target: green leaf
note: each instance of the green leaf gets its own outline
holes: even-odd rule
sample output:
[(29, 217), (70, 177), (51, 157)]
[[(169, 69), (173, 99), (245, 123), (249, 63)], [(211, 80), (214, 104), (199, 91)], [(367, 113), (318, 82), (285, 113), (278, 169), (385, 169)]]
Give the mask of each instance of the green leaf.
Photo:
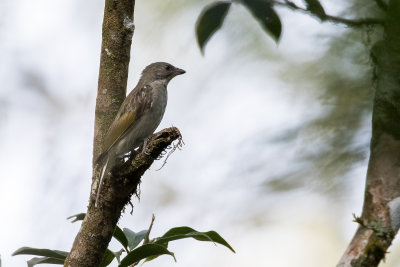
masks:
[(117, 225), (116, 227), (113, 234), (114, 238), (118, 240), (123, 246), (128, 253), (128, 241), (127, 237), (123, 231)]
[(114, 254), (115, 258), (117, 258), (118, 263), (120, 263), (120, 260), (121, 254), (125, 251), (122, 249), (116, 252), (110, 251)]
[(83, 220), (85, 218), (86, 214), (87, 213), (80, 213), (78, 214), (77, 214), (67, 217), (67, 219), (74, 219), (70, 222), (73, 223), (77, 221)]
[(147, 230), (143, 230), (137, 233), (134, 232), (128, 228), (123, 228), (123, 231), (128, 240), (128, 246), (130, 250), (131, 250), (138, 246), (141, 241), (143, 240), (147, 232)]
[[(147, 257), (145, 260), (145, 262), (151, 261), (159, 257), (161, 255), (157, 255), (155, 256)], [(159, 245), (164, 246), (167, 250), (168, 246), (168, 243), (160, 243)]]
[(231, 2), (225, 2), (219, 1), (206, 6), (201, 13), (198, 18), (196, 24), (196, 35), (198, 44), (203, 55), (205, 46), (214, 33), (219, 29), (220, 29), (231, 5)]
[(69, 252), (57, 250), (43, 249), (34, 248), (28, 247), (22, 247), (18, 249), (12, 254), (12, 256), (19, 255), (34, 255), (47, 257), (60, 259), (65, 260)]
[(147, 244), (139, 247), (131, 251), (127, 256), (122, 259), (120, 264), (119, 267), (126, 267), (132, 264), (148, 257), (161, 255), (166, 254), (171, 255), (174, 259), (176, 262), (174, 255), (174, 254), (164, 247), (164, 246), (156, 244)]
[(318, 0), (304, 0), (306, 4), (307, 10), (308, 10), (312, 13), (319, 17), (322, 21), (323, 19), (324, 21), (326, 14), (324, 10), (324, 9)]
[(271, 3), (269, 1), (261, 0), (242, 0), (241, 3), (243, 3), (245, 6), (252, 14), (266, 32), (277, 42), (279, 42), (282, 30), (282, 25), (279, 17), (275, 11), (272, 7)]
[(102, 261), (100, 265), (100, 267), (105, 267), (109, 265), (115, 259), (113, 258), (117, 258), (118, 263), (120, 263), (120, 257), (124, 250), (122, 249), (116, 252), (110, 251), (112, 250), (107, 249), (104, 256)]
[(56, 258), (48, 257), (43, 257), (39, 258), (35, 257), (36, 258), (33, 258), (28, 261), (27, 260), (28, 267), (31, 267), (38, 264), (58, 264), (62, 265), (64, 264), (64, 260)]
[(100, 265), (100, 267), (105, 267), (109, 265), (113, 260), (115, 258), (115, 254), (111, 250), (107, 249), (103, 257), (102, 261)]
[(183, 226), (184, 227), (179, 227), (173, 228), (168, 231), (161, 237), (156, 239), (155, 244), (166, 244), (171, 241), (190, 237), (200, 241), (209, 241), (217, 243), (225, 246), (235, 253), (234, 249), (216, 232), (214, 231), (203, 232), (199, 232), (189, 227)]

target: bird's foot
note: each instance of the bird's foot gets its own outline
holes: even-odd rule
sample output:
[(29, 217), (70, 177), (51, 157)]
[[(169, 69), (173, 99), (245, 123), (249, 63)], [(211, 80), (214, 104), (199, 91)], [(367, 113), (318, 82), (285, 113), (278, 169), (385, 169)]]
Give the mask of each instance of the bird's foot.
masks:
[(143, 153), (148, 156), (150, 156), (150, 152), (149, 154), (146, 150), (146, 148), (149, 138), (146, 138), (143, 143), (142, 148), (142, 153)]

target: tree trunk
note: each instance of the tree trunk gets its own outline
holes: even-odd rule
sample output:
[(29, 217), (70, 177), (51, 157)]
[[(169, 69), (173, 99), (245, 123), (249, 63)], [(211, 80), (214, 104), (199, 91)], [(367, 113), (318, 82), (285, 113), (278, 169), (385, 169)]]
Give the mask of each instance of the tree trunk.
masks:
[[(102, 31), (102, 41), (98, 85), (95, 114), (93, 156), (93, 172), (91, 196), (96, 191), (98, 182), (96, 177), (98, 177), (94, 162), (101, 152), (103, 139), (110, 125), (126, 95), (126, 90), (132, 38), (134, 29), (133, 18), (135, 0), (106, 0), (105, 4)], [(76, 237), (72, 248), (65, 262), (64, 266), (99, 266), (115, 227), (121, 211), (113, 207), (109, 207), (93, 212), (92, 201), (90, 201), (87, 214), (82, 224), (80, 231)]]
[(105, 5), (102, 32), (102, 42), (99, 75), (95, 114), (93, 154), (93, 164), (101, 152), (103, 139), (119, 108), (126, 96), (126, 91), (132, 38), (134, 31), (134, 10), (135, 0), (106, 0)]
[(102, 42), (98, 86), (95, 115), (93, 155), (93, 169), (92, 186), (87, 213), (80, 230), (76, 237), (71, 250), (64, 264), (69, 267), (98, 267), (102, 260), (124, 206), (129, 202), (130, 196), (136, 192), (141, 177), (154, 161), (172, 142), (180, 137), (179, 129), (171, 127), (153, 135), (146, 146), (146, 153), (139, 153), (123, 165), (113, 169), (111, 177), (107, 176), (102, 187), (103, 193), (99, 199), (99, 208), (94, 206), (99, 180), (99, 169), (95, 162), (101, 151), (103, 139), (120, 106), (125, 99), (132, 38), (134, 30), (133, 15), (135, 0), (106, 0), (105, 4), (102, 34)]
[(372, 120), (372, 136), (370, 148), (370, 155), (362, 216), (355, 219), (359, 224), (359, 228), (337, 266), (344, 267), (378, 266), (379, 262), (384, 258), (387, 251), (400, 226), (400, 15), (400, 0), (391, 0), (388, 7), (385, 28), (385, 38), (374, 46), (372, 53), (375, 62), (376, 78), (376, 88)]

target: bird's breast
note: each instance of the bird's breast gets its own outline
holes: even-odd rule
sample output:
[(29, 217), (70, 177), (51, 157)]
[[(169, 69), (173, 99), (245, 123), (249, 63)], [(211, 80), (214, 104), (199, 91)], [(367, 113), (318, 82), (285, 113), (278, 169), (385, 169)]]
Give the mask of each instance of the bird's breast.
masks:
[(150, 84), (150, 85), (152, 89), (153, 100), (151, 104), (149, 115), (152, 116), (155, 122), (157, 121), (157, 127), (161, 120), (165, 111), (167, 103), (168, 96), (167, 94), (166, 83), (161, 81), (156, 81)]
[(134, 126), (129, 129), (125, 137), (118, 144), (116, 149), (118, 152), (118, 154), (123, 154), (129, 152), (129, 148), (130, 149), (139, 145), (147, 138), (151, 136), (159, 125), (163, 117), (166, 108), (167, 102), (167, 92), (165, 84), (155, 82), (150, 84), (152, 92), (151, 91), (152, 99), (150, 107), (143, 115), (135, 124)]

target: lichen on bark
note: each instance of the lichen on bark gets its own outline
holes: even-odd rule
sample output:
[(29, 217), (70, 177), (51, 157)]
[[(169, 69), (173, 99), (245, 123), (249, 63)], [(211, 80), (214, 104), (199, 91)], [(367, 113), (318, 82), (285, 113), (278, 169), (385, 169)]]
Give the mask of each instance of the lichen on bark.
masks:
[[(98, 85), (96, 103), (94, 131), (93, 154), (93, 170), (91, 195), (96, 185), (98, 173), (95, 167), (95, 162), (101, 151), (103, 139), (109, 126), (110, 125), (126, 95), (126, 89), (132, 37), (133, 33), (131, 29), (124, 27), (124, 19), (129, 18), (133, 22), (134, 21), (133, 14), (135, 4), (135, 0), (106, 0), (105, 4), (102, 31), (102, 41)], [(64, 266), (76, 267), (87, 266), (99, 266), (121, 212), (122, 207), (110, 207), (106, 206), (101, 209), (95, 209), (90, 200), (88, 210), (79, 232), (75, 239), (71, 251), (66, 260)]]
[(398, 230), (398, 221), (393, 228), (393, 221), (398, 214), (393, 212), (393, 201), (400, 198), (400, 166), (398, 161), (400, 157), (400, 54), (400, 0), (390, 0), (387, 11), (383, 39), (376, 43), (371, 52), (375, 65), (376, 87), (372, 119), (372, 136), (370, 148), (370, 158), (368, 168), (363, 210), (360, 220), (362, 222), (359, 227), (338, 265), (345, 267), (377, 266), (384, 257)]

